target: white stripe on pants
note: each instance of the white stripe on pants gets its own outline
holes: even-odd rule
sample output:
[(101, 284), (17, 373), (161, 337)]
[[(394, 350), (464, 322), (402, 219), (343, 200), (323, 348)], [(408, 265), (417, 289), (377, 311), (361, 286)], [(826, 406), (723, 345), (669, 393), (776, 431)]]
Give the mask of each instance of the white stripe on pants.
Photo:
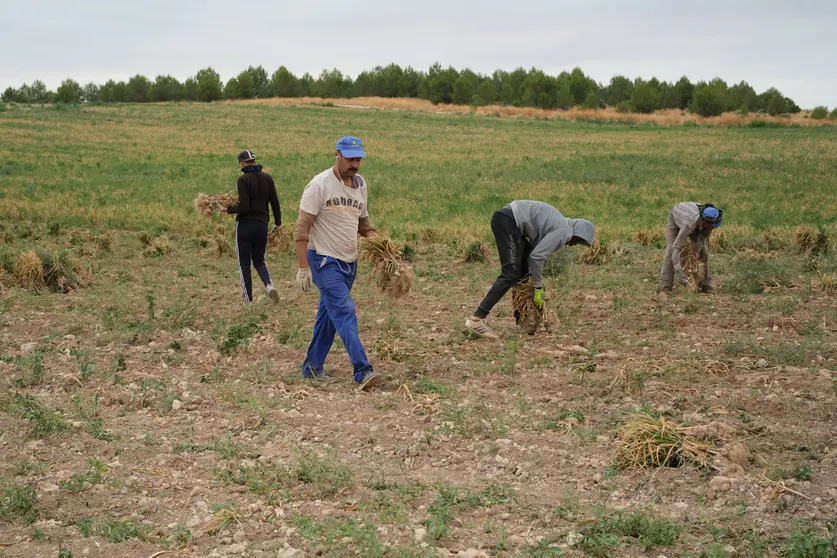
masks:
[(236, 220), (235, 238), (236, 236), (236, 258), (238, 262), (239, 268), (239, 272), (243, 297), (245, 301), (245, 303), (249, 304), (252, 302), (248, 296), (246, 288), (243, 269), (241, 268), (240, 261), (239, 253), (238, 230), (239, 224)]

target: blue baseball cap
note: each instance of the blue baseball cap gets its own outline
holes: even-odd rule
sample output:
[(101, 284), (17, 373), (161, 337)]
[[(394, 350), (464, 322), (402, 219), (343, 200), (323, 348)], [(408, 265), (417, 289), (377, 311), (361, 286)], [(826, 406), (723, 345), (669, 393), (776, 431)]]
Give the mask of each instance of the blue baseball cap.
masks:
[(720, 226), (722, 222), (722, 212), (718, 209), (714, 207), (704, 207), (702, 214), (702, 218), (706, 221), (711, 224), (714, 229)]
[(344, 136), (337, 141), (336, 146), (336, 150), (341, 152), (344, 158), (361, 158), (365, 157), (365, 153), (363, 149), (362, 142), (360, 138), (348, 136)]

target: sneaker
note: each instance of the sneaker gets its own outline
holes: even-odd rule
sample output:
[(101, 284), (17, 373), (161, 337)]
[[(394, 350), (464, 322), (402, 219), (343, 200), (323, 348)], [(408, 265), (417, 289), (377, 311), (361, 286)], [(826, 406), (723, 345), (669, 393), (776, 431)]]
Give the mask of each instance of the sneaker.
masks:
[(310, 366), (304, 365), (302, 373), (303, 378), (313, 380), (319, 383), (325, 384), (329, 384), (337, 380), (327, 375), (324, 370), (318, 370), (314, 369)]
[(370, 369), (364, 375), (360, 383), (360, 389), (364, 391), (368, 390), (375, 386), (379, 385), (384, 378), (379, 374)]
[(481, 336), (491, 339), (497, 339), (499, 338), (487, 325), (484, 318), (480, 318), (473, 316), (466, 320), (465, 325), (467, 329)]
[(275, 305), (279, 303), (279, 296), (277, 291), (274, 286), (271, 284), (266, 286), (267, 295), (271, 302)]

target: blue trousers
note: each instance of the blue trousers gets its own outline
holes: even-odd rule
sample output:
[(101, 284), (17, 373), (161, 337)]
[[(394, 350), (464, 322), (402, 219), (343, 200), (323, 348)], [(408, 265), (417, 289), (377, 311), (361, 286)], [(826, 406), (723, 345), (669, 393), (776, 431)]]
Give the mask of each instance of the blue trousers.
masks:
[(319, 290), (320, 298), (312, 337), (302, 369), (304, 375), (310, 377), (311, 373), (308, 369), (318, 372), (323, 371), (324, 362), (333, 344), (335, 333), (339, 334), (353, 367), (355, 381), (360, 383), (366, 371), (373, 369), (359, 338), (358, 321), (354, 303), (350, 294), (357, 272), (357, 262), (347, 263), (328, 256), (318, 255), (314, 250), (308, 250), (307, 256), (312, 275), (313, 282)]

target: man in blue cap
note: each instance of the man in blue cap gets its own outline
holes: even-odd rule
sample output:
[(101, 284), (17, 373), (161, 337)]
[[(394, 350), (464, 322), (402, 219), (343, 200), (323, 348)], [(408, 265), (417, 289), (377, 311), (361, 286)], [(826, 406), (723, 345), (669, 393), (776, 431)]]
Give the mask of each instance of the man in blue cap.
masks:
[(381, 376), (374, 372), (359, 338), (357, 313), (350, 292), (357, 273), (357, 236), (371, 236), (376, 232), (370, 221), (367, 206), (367, 184), (358, 172), (365, 154), (361, 139), (347, 135), (336, 142), (334, 166), (314, 177), (304, 190), (294, 237), (298, 256), (297, 285), (304, 291), (308, 291), (313, 283), (319, 290), (320, 300), (312, 337), (302, 368), (302, 376), (327, 384), (333, 380), (324, 371), (324, 363), (333, 343), (335, 334), (339, 334), (353, 367), (355, 381), (364, 391), (380, 383)]
[(701, 291), (708, 294), (713, 292), (707, 245), (707, 240), (713, 230), (722, 224), (722, 211), (711, 204), (699, 204), (695, 202), (681, 202), (674, 206), (668, 215), (666, 225), (666, 249), (663, 260), (660, 278), (660, 288), (663, 293), (671, 292), (674, 278), (682, 285), (689, 285), (681, 264), (681, 256), (684, 245), (690, 238), (704, 265), (705, 271), (704, 277), (700, 285)]

